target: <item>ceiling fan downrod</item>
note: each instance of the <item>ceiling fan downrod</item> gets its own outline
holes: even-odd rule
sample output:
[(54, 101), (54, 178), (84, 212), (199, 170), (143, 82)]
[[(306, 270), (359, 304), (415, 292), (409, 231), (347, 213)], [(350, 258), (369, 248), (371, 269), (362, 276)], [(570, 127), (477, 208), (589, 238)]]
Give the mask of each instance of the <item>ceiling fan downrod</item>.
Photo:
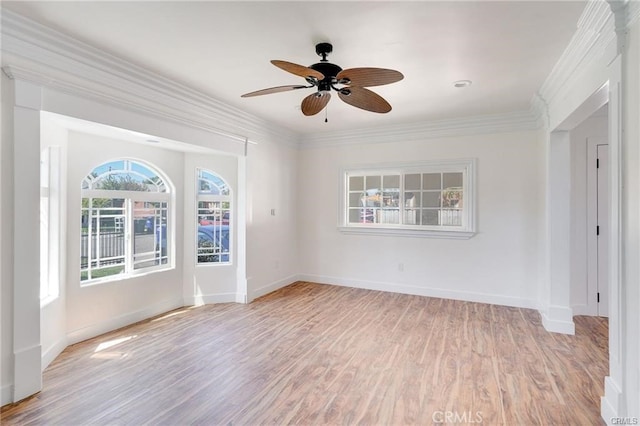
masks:
[(322, 57), (321, 61), (323, 62), (327, 62), (327, 55), (331, 53), (333, 49), (332, 44), (328, 43), (320, 43), (318, 44), (317, 44), (315, 49), (317, 54)]

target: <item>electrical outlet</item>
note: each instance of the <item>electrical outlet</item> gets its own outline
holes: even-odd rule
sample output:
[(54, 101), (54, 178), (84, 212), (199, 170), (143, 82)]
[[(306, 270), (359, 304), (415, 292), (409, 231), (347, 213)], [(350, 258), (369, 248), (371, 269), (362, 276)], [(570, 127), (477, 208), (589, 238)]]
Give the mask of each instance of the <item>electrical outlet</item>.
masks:
[(404, 264), (402, 263), (398, 263), (398, 270), (399, 272), (403, 272), (404, 270)]

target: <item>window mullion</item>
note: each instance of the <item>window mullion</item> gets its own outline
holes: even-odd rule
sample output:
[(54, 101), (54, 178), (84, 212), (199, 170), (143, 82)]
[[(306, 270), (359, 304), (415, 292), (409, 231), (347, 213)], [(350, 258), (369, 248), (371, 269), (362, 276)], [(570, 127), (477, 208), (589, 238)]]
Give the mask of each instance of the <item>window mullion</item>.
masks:
[(401, 225), (405, 225), (404, 210), (405, 207), (404, 202), (405, 204), (404, 197), (404, 173), (400, 173), (399, 176), (399, 215), (400, 215), (399, 220), (399, 224)]
[(129, 198), (124, 199), (125, 207), (124, 214), (125, 228), (124, 226), (125, 234), (125, 273), (130, 274), (133, 270), (133, 245), (135, 240), (133, 237), (132, 239), (134, 222), (133, 217), (133, 201)]

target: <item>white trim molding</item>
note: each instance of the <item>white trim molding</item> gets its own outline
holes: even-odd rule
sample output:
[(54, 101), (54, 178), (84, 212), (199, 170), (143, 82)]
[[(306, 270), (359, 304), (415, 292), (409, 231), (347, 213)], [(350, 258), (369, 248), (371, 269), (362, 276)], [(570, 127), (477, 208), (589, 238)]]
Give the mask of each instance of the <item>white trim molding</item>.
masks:
[(298, 135), (219, 101), (196, 90), (91, 46), (4, 8), (1, 17), (3, 69), (7, 76), (58, 90), (62, 92), (146, 113), (155, 117), (224, 136), (239, 143), (268, 136), (273, 140), (291, 144), (297, 141)]
[(125, 314), (100, 323), (67, 332), (67, 344), (70, 345), (92, 338), (105, 333), (152, 317), (184, 306), (182, 299), (174, 299), (153, 305), (141, 310)]
[(391, 282), (373, 281), (331, 276), (306, 274), (300, 274), (297, 280), (302, 281), (334, 285), (346, 287), (413, 295), (436, 298), (449, 299), (477, 303), (481, 303), (512, 307), (530, 309), (538, 309), (538, 303), (534, 300), (522, 298), (475, 292), (470, 292), (437, 288), (428, 288), (409, 285), (402, 285)]
[(301, 148), (315, 148), (332, 146), (389, 143), (401, 141), (409, 141), (430, 139), (443, 137), (486, 134), (503, 133), (530, 130), (534, 130), (538, 128), (537, 118), (532, 110), (503, 114), (485, 115), (433, 121), (426, 121), (373, 128), (364, 128), (332, 132), (322, 132), (301, 136), (300, 143)]
[(540, 97), (548, 104), (567, 87), (568, 83), (581, 69), (586, 67), (592, 62), (602, 57), (610, 43), (615, 40), (614, 21), (612, 12), (608, 3), (604, 1), (589, 1), (577, 25), (577, 29), (567, 47), (536, 95)]
[(605, 395), (601, 397), (601, 417), (606, 421), (608, 425), (612, 425), (612, 419), (620, 416), (621, 411), (621, 401), (622, 395), (621, 391), (615, 382), (610, 376), (606, 376), (604, 381)]
[(294, 283), (300, 280), (298, 276), (294, 274), (279, 280), (270, 283), (262, 286), (255, 289), (251, 289), (251, 279), (248, 279), (248, 287), (250, 288), (248, 298), (245, 303), (249, 303), (257, 298), (265, 295)]
[(544, 327), (547, 331), (564, 334), (575, 335), (575, 325), (573, 321), (573, 313), (571, 308), (563, 306), (549, 306), (546, 311), (541, 311), (542, 323)]

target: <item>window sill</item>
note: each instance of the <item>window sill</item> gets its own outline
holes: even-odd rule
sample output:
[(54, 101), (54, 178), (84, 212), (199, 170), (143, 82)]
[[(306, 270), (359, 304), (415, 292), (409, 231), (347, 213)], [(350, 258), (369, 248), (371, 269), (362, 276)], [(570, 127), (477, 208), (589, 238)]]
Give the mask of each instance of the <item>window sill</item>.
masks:
[(81, 288), (108, 283), (123, 281), (139, 278), (152, 274), (173, 270), (176, 268), (172, 265), (170, 266), (164, 267), (156, 269), (150, 269), (143, 271), (125, 274), (116, 274), (104, 277), (97, 278), (89, 280), (80, 281), (80, 286)]
[(338, 229), (341, 233), (348, 234), (370, 235), (383, 236), (392, 236), (411, 237), (430, 238), (451, 239), (466, 240), (472, 238), (476, 233), (472, 231), (437, 230), (427, 229), (429, 230), (398, 228), (366, 227), (342, 226), (338, 227)]

